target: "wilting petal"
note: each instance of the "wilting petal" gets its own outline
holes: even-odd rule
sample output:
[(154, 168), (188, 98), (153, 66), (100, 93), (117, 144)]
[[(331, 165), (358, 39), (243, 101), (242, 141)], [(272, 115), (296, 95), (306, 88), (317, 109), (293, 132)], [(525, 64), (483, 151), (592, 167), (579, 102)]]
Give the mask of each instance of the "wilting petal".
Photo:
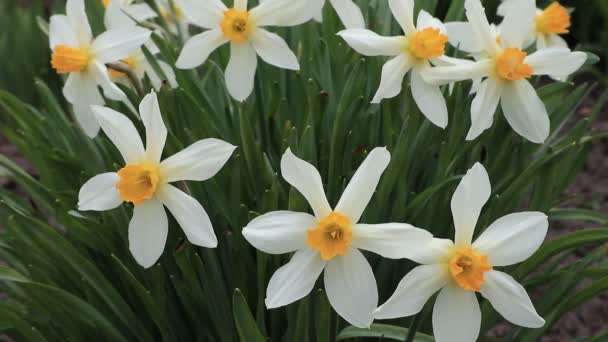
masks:
[(290, 304), (306, 296), (313, 288), (317, 279), (324, 268), (326, 263), (320, 256), (317, 250), (313, 249), (303, 249), (296, 252), (292, 258), (288, 263), (277, 270), (270, 279), (267, 289), (265, 303), (268, 309), (275, 308)]
[(538, 51), (526, 57), (525, 61), (533, 70), (533, 74), (538, 75), (547, 75), (566, 76), (578, 70), (585, 62), (587, 57), (584, 52), (571, 52), (569, 49), (560, 47), (555, 47)]
[(210, 220), (206, 212), (200, 203), (195, 199), (170, 184), (164, 184), (158, 192), (158, 198), (170, 211), (183, 230), (188, 240), (193, 244), (214, 249), (217, 245), (217, 238), (215, 234)]
[(492, 53), (498, 52), (500, 48), (498, 44), (485, 14), (485, 11), (480, 1), (481, 0), (465, 0), (465, 7), (466, 15), (476, 39), (480, 44), (483, 50)]
[(520, 284), (507, 274), (493, 270), (484, 274), (484, 283), (481, 287), (481, 293), (503, 317), (512, 323), (525, 327), (532, 328), (541, 328), (545, 323), (544, 319), (538, 315), (526, 291), (521, 284)]
[(336, 312), (343, 318), (351, 324), (358, 327), (367, 328), (370, 326), (373, 320), (373, 312), (377, 306), (378, 298), (378, 291), (374, 274), (371, 267), (366, 259), (361, 252), (354, 248), (349, 248), (348, 252), (343, 256), (337, 256), (327, 263), (324, 275), (324, 282), (329, 302)]
[(79, 46), (79, 41), (68, 20), (65, 15), (54, 15), (50, 18), (49, 31), (50, 48), (53, 49), (58, 45), (65, 45), (75, 47)]
[(132, 218), (129, 225), (128, 235), (129, 243), (129, 248), (134, 258), (142, 267), (147, 268), (153, 266), (163, 253), (167, 238), (168, 232), (168, 222), (165, 210), (160, 202), (154, 198), (143, 202), (141, 205), (135, 207)]
[(476, 341), (479, 334), (481, 322), (481, 313), (475, 292), (463, 290), (455, 285), (448, 285), (442, 289), (437, 298), (434, 305), (432, 319), (434, 336), (437, 341), (464, 342)]
[(417, 30), (414, 24), (414, 0), (389, 0), (389, 6), (394, 17), (398, 22), (405, 33), (407, 35), (411, 34)]
[(536, 9), (535, 0), (513, 0), (513, 5), (509, 7), (501, 24), (501, 39), (504, 47), (510, 47), (522, 49), (525, 42), (529, 40), (529, 36), (533, 33), (536, 17)]
[(218, 29), (214, 29), (195, 35), (186, 42), (180, 54), (176, 63), (176, 67), (182, 69), (187, 69), (194, 68), (204, 63), (208, 59), (209, 55), (219, 47), (229, 41), (228, 39), (224, 37), (222, 30)]
[(116, 186), (119, 180), (119, 177), (117, 173), (105, 173), (93, 177), (82, 186), (79, 192), (78, 205), (78, 210), (85, 211), (91, 210), (96, 211), (103, 211), (113, 209), (119, 206), (123, 201)]
[(156, 93), (152, 91), (144, 97), (139, 107), (139, 111), (141, 118), (146, 130), (146, 150), (147, 160), (157, 163), (160, 162), (161, 157), (167, 136), (167, 129), (163, 121)]
[(89, 23), (84, 4), (84, 0), (68, 0), (66, 3), (66, 15), (69, 22), (76, 35), (79, 45), (88, 46), (92, 38), (92, 32)]
[(106, 63), (115, 62), (128, 57), (137, 52), (141, 47), (150, 37), (151, 31), (138, 27), (126, 27), (107, 31), (98, 36), (93, 43), (91, 47), (92, 51), (91, 52), (97, 62)]
[(505, 82), (501, 100), (501, 104), (505, 117), (513, 129), (519, 134), (530, 141), (536, 143), (543, 143), (548, 137), (550, 130), (550, 120), (545, 106), (543, 102), (538, 96), (533, 86), (526, 80)]
[(351, 0), (329, 0), (332, 6), (335, 10), (337, 14), (344, 26), (348, 29), (361, 29), (365, 28), (365, 21), (362, 13), (360, 8)]
[(221, 21), (224, 17), (224, 11), (228, 10), (221, 0), (207, 0), (203, 1), (197, 0), (175, 0), (182, 10), (188, 21), (200, 27), (208, 29), (217, 29)]
[(340, 36), (357, 52), (366, 56), (395, 56), (401, 54), (406, 45), (406, 38), (402, 36), (390, 37), (384, 37), (379, 35), (372, 31), (365, 29), (348, 29), (336, 33)]
[(331, 208), (326, 197), (321, 177), (317, 169), (309, 163), (295, 156), (288, 148), (281, 160), (281, 170), (283, 178), (303, 195), (311, 207), (316, 217), (321, 219), (331, 213)]
[(374, 318), (379, 319), (389, 319), (410, 316), (420, 312), (425, 304), (431, 296), (445, 286), (449, 280), (449, 275), (445, 265), (440, 264), (418, 266), (405, 275), (390, 298), (375, 311)]
[(383, 65), (380, 85), (374, 97), (371, 102), (374, 103), (380, 103), (382, 99), (395, 97), (401, 93), (403, 80), (408, 71), (412, 68), (414, 61), (409, 54), (400, 54), (391, 59)]
[(489, 199), (491, 192), (491, 187), (489, 177), (485, 169), (480, 163), (476, 163), (466, 174), (460, 182), (451, 199), (451, 208), (456, 232), (454, 241), (456, 245), (467, 245), (471, 243), (476, 224), (482, 208)]
[(300, 68), (297, 58), (293, 52), (292, 52), (287, 44), (279, 35), (272, 33), (258, 27), (250, 37), (251, 44), (259, 56), (267, 63), (284, 69), (299, 70)]
[(251, 19), (254, 20), (259, 27), (266, 26), (294, 26), (302, 24), (314, 18), (323, 7), (325, 0), (266, 0), (250, 11)]
[(427, 84), (420, 74), (423, 70), (432, 68), (428, 65), (425, 66), (418, 66), (414, 67), (411, 73), (411, 89), (413, 98), (421, 112), (435, 125), (441, 128), (445, 128), (448, 123), (448, 116), (447, 105), (439, 86)]
[(494, 266), (506, 266), (521, 262), (527, 259), (540, 247), (544, 240), (548, 229), (548, 220), (546, 214), (539, 212), (522, 212), (504, 216), (493, 223), (479, 236), (473, 245), (478, 252), (488, 256), (489, 263)]
[(251, 93), (253, 89), (256, 70), (257, 68), (257, 56), (255, 51), (248, 41), (243, 43), (231, 43), (231, 56), (225, 72), (226, 86), (231, 96), (235, 99), (240, 102), (244, 101)]
[(496, 78), (486, 78), (481, 84), (471, 105), (471, 127), (467, 135), (466, 140), (474, 140), (484, 131), (492, 126), (494, 114), (500, 100), (504, 82)]
[(138, 132), (132, 122), (124, 115), (110, 108), (98, 106), (93, 106), (93, 110), (104, 132), (120, 152), (126, 164), (136, 164), (145, 161), (145, 151)]
[(373, 149), (357, 170), (344, 191), (334, 210), (348, 217), (353, 224), (358, 222), (374, 193), (379, 182), (380, 178), (390, 161), (391, 156), (387, 149), (378, 147)]
[(257, 249), (270, 254), (280, 254), (292, 252), (296, 250), (307, 248), (307, 231), (317, 225), (317, 219), (310, 214), (287, 211), (275, 211), (259, 216), (253, 220), (244, 228), (242, 232), (247, 241)]
[(432, 234), (425, 230), (403, 223), (389, 223), (385, 224), (356, 224), (353, 228), (353, 238), (352, 245), (357, 248), (370, 251), (387, 258), (399, 259), (417, 255), (421, 251), (427, 248), (432, 240)]

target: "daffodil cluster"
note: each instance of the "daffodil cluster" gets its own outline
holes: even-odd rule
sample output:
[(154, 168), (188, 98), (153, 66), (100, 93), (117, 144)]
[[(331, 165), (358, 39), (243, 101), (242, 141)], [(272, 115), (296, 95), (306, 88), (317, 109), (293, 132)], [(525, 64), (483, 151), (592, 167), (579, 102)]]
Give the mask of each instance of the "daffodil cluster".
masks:
[[(247, 0), (235, 0), (231, 8), (220, 0), (190, 0), (158, 1), (156, 11), (145, 3), (125, 0), (103, 0), (106, 31), (94, 38), (88, 23), (83, 0), (67, 0), (66, 15), (53, 15), (50, 24), (51, 65), (60, 74), (67, 74), (63, 95), (74, 106), (75, 117), (86, 133), (93, 138), (100, 127), (125, 160), (120, 169), (93, 177), (80, 188), (78, 210), (111, 210), (128, 201), (134, 208), (128, 234), (129, 250), (140, 265), (147, 268), (155, 264), (163, 252), (169, 227), (165, 206), (175, 218), (192, 244), (213, 249), (218, 244), (211, 221), (202, 205), (175, 182), (208, 180), (226, 164), (236, 147), (220, 139), (203, 139), (161, 162), (167, 131), (154, 90), (144, 97), (137, 112), (117, 83), (130, 84), (147, 78), (158, 92), (165, 81), (177, 89), (176, 70), (196, 68), (208, 62), (211, 53), (227, 44), (231, 53), (223, 75), (228, 95), (238, 102), (246, 101), (255, 88), (258, 59), (279, 68), (300, 71), (301, 58), (273, 28), (301, 25), (314, 19), (321, 22), (324, 0), (264, 0), (252, 9)], [(392, 156), (385, 147), (373, 148), (350, 180), (337, 204), (331, 205), (324, 189), (324, 181), (316, 167), (286, 149), (280, 163), (282, 178), (306, 199), (313, 213), (275, 210), (256, 217), (241, 231), (245, 239), (258, 250), (271, 254), (293, 253), (289, 262), (277, 270), (267, 284), (265, 305), (270, 309), (287, 305), (310, 294), (321, 274), (329, 302), (339, 315), (357, 327), (369, 327), (374, 320), (415, 315), (437, 291), (432, 317), (435, 339), (440, 342), (477, 340), (482, 317), (476, 293), (487, 299), (507, 320), (525, 327), (541, 327), (545, 321), (538, 315), (524, 288), (500, 268), (526, 260), (542, 245), (548, 226), (547, 216), (539, 212), (520, 212), (499, 218), (473, 240), (478, 218), (492, 192), (489, 175), (481, 164), (475, 163), (462, 179), (452, 197), (451, 208), (455, 230), (454, 241), (433, 237), (427, 230), (399, 222), (368, 224), (360, 220)], [(359, 54), (390, 57), (382, 67), (380, 85), (370, 102), (379, 103), (400, 94), (406, 78), (414, 101), (422, 114), (440, 129), (450, 126), (443, 85), (472, 80), (471, 126), (465, 140), (474, 140), (491, 127), (498, 106), (514, 131), (532, 143), (543, 143), (551, 133), (548, 112), (531, 81), (532, 77), (544, 75), (563, 81), (586, 62), (586, 53), (570, 50), (561, 35), (569, 32), (570, 13), (556, 1), (544, 10), (537, 9), (534, 0), (507, 0), (500, 6), (501, 24), (490, 24), (480, 0), (465, 0), (464, 9), (468, 21), (445, 23), (422, 10), (414, 14), (414, 0), (388, 0), (388, 5), (403, 34), (386, 38), (366, 28), (363, 13), (352, 0), (329, 0), (346, 29), (335, 33)], [(390, 259), (409, 259), (421, 265), (405, 275), (392, 296), (379, 306), (378, 289), (372, 268), (362, 250)], [(170, 30), (185, 40), (174, 63), (156, 57), (160, 49), (150, 40), (159, 18), (170, 24)], [(123, 101), (139, 118), (145, 130), (145, 146), (129, 117), (106, 106), (98, 85), (107, 99)], [(455, 49), (463, 58), (448, 55), (448, 43)], [(190, 36), (189, 24), (202, 29)]]

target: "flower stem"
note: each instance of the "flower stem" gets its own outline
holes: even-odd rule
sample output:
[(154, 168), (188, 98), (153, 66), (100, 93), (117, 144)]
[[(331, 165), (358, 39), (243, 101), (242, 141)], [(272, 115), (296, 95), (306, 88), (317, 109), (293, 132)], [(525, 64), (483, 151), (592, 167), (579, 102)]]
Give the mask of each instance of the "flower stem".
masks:
[(419, 313), (415, 315), (414, 315), (408, 329), (408, 333), (407, 333), (404, 341), (407, 342), (413, 342), (415, 338), (418, 327), (420, 325), (421, 319), (421, 314)]
[(113, 63), (107, 63), (106, 66), (108, 68), (125, 74), (133, 85), (136, 91), (140, 97), (144, 96), (143, 88), (139, 80), (131, 68), (130, 68), (125, 64), (121, 62), (115, 62)]

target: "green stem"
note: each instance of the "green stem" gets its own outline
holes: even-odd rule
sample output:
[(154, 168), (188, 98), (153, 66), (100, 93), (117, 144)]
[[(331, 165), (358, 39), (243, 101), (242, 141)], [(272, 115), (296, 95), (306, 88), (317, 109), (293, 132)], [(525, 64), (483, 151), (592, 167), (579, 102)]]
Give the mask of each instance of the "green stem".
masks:
[(407, 342), (413, 342), (415, 338), (417, 331), (418, 328), (421, 322), (421, 314), (419, 313), (415, 315), (414, 315), (412, 320), (409, 326), (409, 328), (408, 332), (404, 341)]

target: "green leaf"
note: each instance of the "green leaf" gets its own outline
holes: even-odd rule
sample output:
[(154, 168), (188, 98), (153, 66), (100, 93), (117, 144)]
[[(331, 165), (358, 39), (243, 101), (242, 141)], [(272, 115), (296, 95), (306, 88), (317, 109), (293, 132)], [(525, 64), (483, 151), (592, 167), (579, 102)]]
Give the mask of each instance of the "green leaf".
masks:
[(233, 316), (238, 334), (242, 342), (265, 342), (266, 340), (260, 331), (245, 299), (243, 295), (239, 289), (235, 289), (233, 293)]

